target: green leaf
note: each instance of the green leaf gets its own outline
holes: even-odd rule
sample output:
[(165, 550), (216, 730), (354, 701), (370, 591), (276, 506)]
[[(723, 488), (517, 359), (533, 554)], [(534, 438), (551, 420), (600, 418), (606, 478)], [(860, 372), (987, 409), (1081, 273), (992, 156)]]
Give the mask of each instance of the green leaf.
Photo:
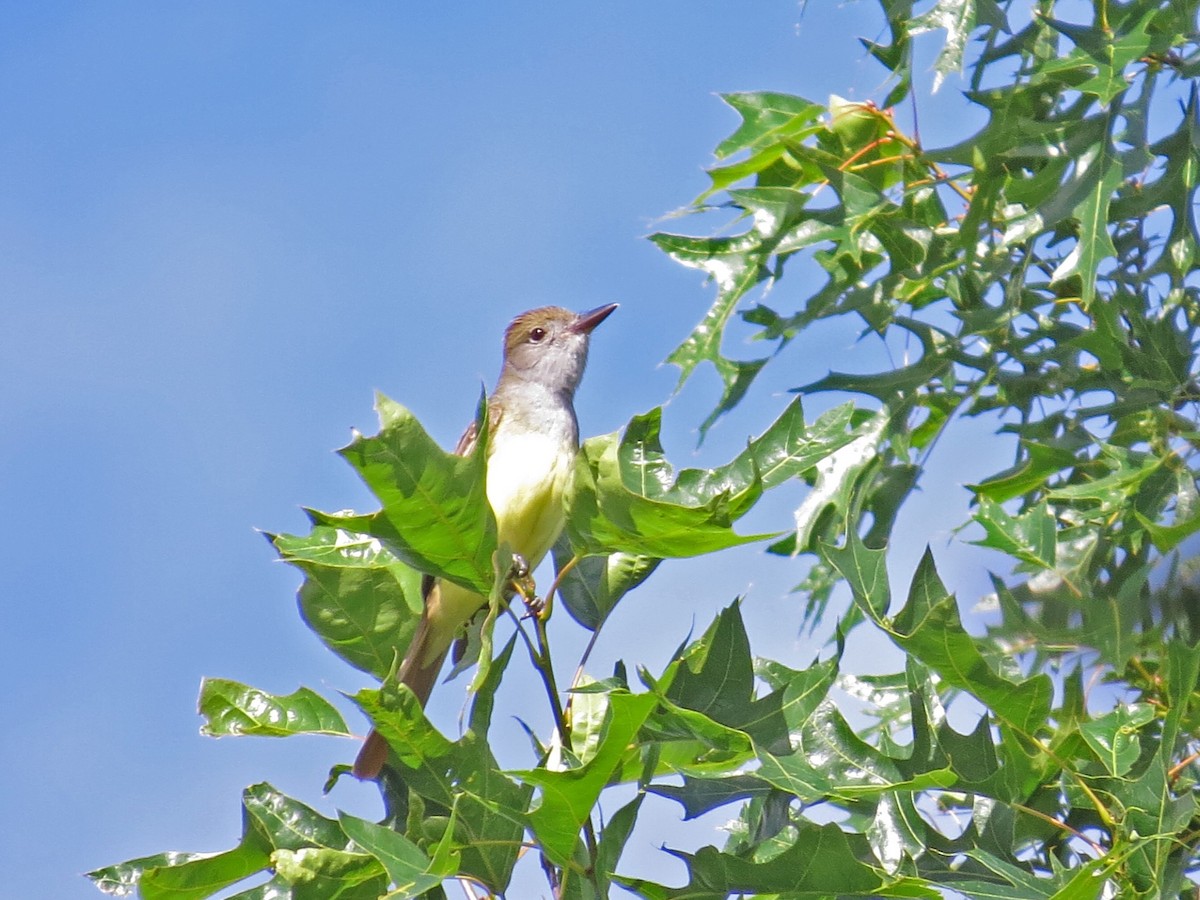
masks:
[(639, 737), (641, 741), (654, 747), (658, 771), (690, 777), (705, 777), (730, 774), (745, 766), (753, 760), (754, 754), (750, 736), (741, 729), (721, 723), (704, 713), (678, 706), (656, 693), (659, 698), (659, 706), (647, 720)]
[(211, 895), (268, 867), (274, 860), (273, 851), (319, 847), (341, 850), (347, 846), (347, 840), (339, 826), (298, 801), (284, 795), (268, 784), (262, 783), (247, 788), (243, 795), (242, 835), (238, 845), (231, 850), (216, 854), (166, 853), (140, 858), (92, 872), (88, 876), (105, 892), (120, 895), (129, 894), (135, 887), (140, 896), (149, 900), (198, 900)]
[(947, 593), (936, 573), (931, 555), (927, 551), (914, 578), (906, 606), (889, 622), (882, 617), (891, 599), (887, 582), (884, 551), (867, 549), (855, 533), (849, 532), (846, 548), (823, 547), (823, 553), (850, 583), (856, 603), (891, 635), (901, 648), (911, 653), (952, 685), (973, 694), (995, 711), (997, 716), (1024, 734), (1031, 734), (1046, 720), (1052, 695), (1052, 686), (1046, 677), (1031, 678), (1020, 685), (1008, 681), (992, 671), (972, 638), (962, 628), (954, 598)]
[(1050, 900), (1096, 900), (1111, 886), (1105, 878), (1119, 863), (1103, 859), (1086, 860), (1074, 870), (1065, 884), (1051, 895)]
[(851, 521), (856, 499), (856, 490), (879, 460), (882, 444), (886, 438), (892, 414), (885, 408), (859, 426), (852, 441), (836, 451), (818, 467), (818, 473), (813, 486), (793, 515), (797, 530), (791, 540), (772, 547), (774, 552), (786, 552), (792, 555), (811, 550), (821, 551), (818, 541), (821, 525), (831, 519), (839, 523)]
[(999, 884), (989, 884), (971, 885), (971, 896), (978, 896), (982, 898), (997, 897), (1001, 898), (1012, 897), (1016, 900), (1033, 900), (1050, 897), (1056, 888), (1049, 879), (1039, 878), (1024, 868), (981, 849), (974, 849), (966, 853), (970, 858), (980, 863), (986, 871), (1003, 880), (1019, 891), (1015, 894), (1011, 894)]
[(849, 585), (855, 602), (871, 620), (881, 623), (892, 601), (886, 566), (886, 551), (866, 547), (855, 531), (848, 530), (845, 548), (841, 548), (822, 542), (820, 548), (821, 556), (839, 572)]
[[(344, 831), (358, 846), (369, 853), (382, 864), (395, 888), (388, 894), (389, 900), (406, 900), (418, 897), (439, 885), (457, 870), (458, 855), (450, 851), (437, 861), (431, 860), (418, 846), (391, 828), (341, 813), (338, 819)], [(448, 830), (438, 849), (449, 846), (452, 829)]]
[(655, 784), (648, 787), (648, 791), (677, 801), (684, 807), (684, 820), (694, 818), (731, 802), (766, 796), (775, 790), (770, 784), (753, 775), (729, 775), (724, 773), (712, 777), (685, 775), (681, 785)]
[(893, 323), (917, 337), (922, 346), (922, 356), (916, 362), (880, 373), (866, 375), (831, 372), (824, 378), (796, 389), (806, 394), (829, 391), (846, 391), (868, 394), (887, 404), (903, 399), (949, 372), (953, 361), (950, 354), (955, 342), (946, 332), (917, 321), (901, 318)]
[(635, 451), (629, 443), (621, 442), (615, 433), (586, 440), (576, 461), (575, 476), (568, 498), (567, 532), (574, 550), (584, 555), (618, 553), (655, 558), (689, 557), (763, 539), (764, 535), (739, 536), (732, 529), (732, 524), (750, 509), (762, 493), (761, 481), (757, 478), (745, 485), (723, 490), (714, 485), (695, 486), (685, 480), (686, 472), (680, 474), (680, 490), (645, 487), (649, 494), (629, 489), (625, 475)]
[(914, 577), (907, 602), (893, 620), (889, 632), (899, 646), (919, 659), (948, 684), (972, 694), (992, 710), (996, 717), (1022, 735), (1033, 735), (1046, 723), (1053, 694), (1053, 686), (1048, 676), (1038, 675), (1017, 683), (1001, 677), (988, 664), (975, 640), (963, 629), (954, 597), (948, 593), (937, 574), (932, 555), (927, 549)]
[(1138, 520), (1146, 530), (1157, 549), (1161, 552), (1167, 552), (1176, 548), (1188, 538), (1200, 530), (1200, 509), (1197, 509), (1192, 515), (1181, 521), (1177, 519), (1174, 523), (1168, 525), (1156, 524), (1138, 512)]
[(1136, 703), (1131, 705), (1121, 705), (1109, 713), (1080, 725), (1080, 733), (1111, 775), (1123, 776), (1130, 770), (1140, 755), (1141, 747), (1137, 732), (1143, 726), (1155, 719), (1155, 711), (1149, 704)]
[(838, 654), (822, 662), (815, 662), (805, 670), (791, 671), (778, 664), (772, 666), (774, 679), (779, 679), (781, 695), (780, 713), (785, 721), (789, 733), (799, 733), (823, 704), (838, 675), (841, 656), (840, 647)]
[(190, 900), (209, 897), (221, 890), (246, 878), (265, 868), (271, 859), (255, 842), (244, 842), (237, 847), (223, 853), (199, 855), (185, 862), (172, 862), (164, 866), (145, 869), (137, 883), (138, 896), (146, 900)]
[(340, 714), (330, 703), (308, 688), (302, 687), (287, 696), (277, 696), (225, 679), (204, 678), (199, 699), (199, 712), (207, 720), (201, 731), (208, 736), (245, 735), (279, 737), (305, 733), (313, 733), (349, 736), (350, 732)]
[(528, 784), (540, 789), (540, 801), (529, 815), (529, 823), (546, 855), (558, 865), (567, 865), (579, 840), (582, 823), (590, 817), (601, 792), (629, 752), (631, 743), (655, 704), (655, 696), (648, 694), (635, 695), (615, 691), (609, 698), (609, 718), (602, 742), (592, 759), (579, 768), (557, 771), (547, 769), (523, 770), (514, 773)]
[[(600, 627), (621, 599), (649, 577), (661, 561), (651, 557), (616, 552), (607, 555), (582, 557), (558, 580), (558, 593), (573, 619), (588, 630), (594, 631)], [(563, 535), (556, 543), (552, 552), (556, 573), (562, 573), (563, 569), (574, 557), (569, 539)]]
[(228, 896), (227, 900), (292, 900), (294, 894), (290, 885), (280, 876), (276, 875), (268, 881), (247, 890)]
[(957, 779), (948, 768), (918, 773), (910, 777), (902, 775), (897, 762), (859, 738), (832, 703), (824, 701), (794, 737), (799, 739), (793, 753), (777, 754), (755, 745), (761, 765), (756, 775), (807, 804), (834, 797), (844, 799), (876, 798), (900, 790), (923, 790), (951, 787)]
[(858, 435), (851, 427), (854, 411), (852, 404), (847, 403), (825, 413), (815, 421), (811, 429), (805, 427), (801, 398), (796, 398), (762, 435), (747, 442), (747, 448), (725, 465), (709, 469), (684, 469), (676, 476), (664, 453), (660, 439), (661, 407), (633, 418), (623, 434), (619, 450), (622, 479), (628, 488), (641, 496), (690, 504), (710, 501), (723, 494), (739, 493), (758, 484), (768, 489), (803, 475), (855, 439)]
[[(909, 33), (914, 36), (938, 29), (946, 31), (945, 40), (934, 64), (935, 74), (932, 89), (935, 93), (947, 74), (959, 72), (962, 68), (966, 44), (976, 24), (976, 0), (938, 0), (931, 9), (913, 19), (909, 24)], [(988, 6), (988, 0), (983, 0), (982, 6)]]
[(792, 95), (764, 91), (720, 94), (721, 99), (739, 113), (743, 121), (736, 131), (719, 145), (714, 152), (719, 160), (739, 151), (753, 149), (776, 142), (783, 136), (798, 137), (808, 133), (824, 111), (822, 106)]
[(1056, 561), (1057, 532), (1055, 519), (1045, 500), (1018, 516), (1010, 516), (1001, 505), (983, 497), (973, 519), (982, 526), (987, 534), (987, 538), (971, 543), (993, 548), (1042, 569), (1053, 569)]
[(339, 452), (350, 462), (382, 504), (380, 512), (368, 517), (323, 517), (325, 523), (378, 537), (397, 558), (421, 572), (444, 578), (488, 596), (494, 580), (492, 558), (496, 548), (496, 525), (485, 494), (485, 474), (487, 435), (486, 416), (479, 416), (479, 436), (469, 456), (459, 456), (442, 451), (408, 410), (379, 394), (375, 403), (380, 419), (380, 433), (369, 438), (357, 433), (353, 441)]
[(281, 879), (291, 886), (294, 900), (377, 900), (386, 889), (387, 876), (380, 862), (370, 855), (326, 848), (307, 847), (296, 850), (280, 850), (272, 855), (272, 864)]
[(420, 590), (421, 574), (398, 560), (375, 537), (317, 525), (308, 536), (267, 535), (282, 559), (300, 569), (306, 578), (298, 593), (299, 609), (305, 621), (327, 647), (352, 666), (382, 679), (393, 669), (416, 628), (423, 603)]
[(321, 815), (310, 807), (282, 793), (266, 782), (247, 787), (243, 795), (243, 805), (247, 816), (253, 823), (258, 832), (265, 836), (272, 848), (296, 850), (310, 846), (341, 850), (347, 848), (348, 842), (338, 823)]
[[(376, 728), (392, 748), (390, 760), (398, 769), (405, 785), (425, 799), (433, 815), (454, 815), (455, 850), (461, 853), (460, 872), (474, 877), (498, 892), (505, 890), (517, 858), (531, 791), (500, 771), (483, 735), (469, 729), (457, 742), (450, 742), (429, 723), (415, 696), (406, 687), (385, 683), (380, 691), (362, 690), (352, 698), (371, 718)], [(473, 724), (478, 725), (487, 718), (477, 711), (472, 716)], [(507, 651), (498, 657), (498, 664), (507, 659)]]
[(872, 822), (866, 833), (874, 855), (889, 873), (898, 873), (906, 859), (917, 859), (926, 851), (929, 837), (925, 823), (915, 805), (913, 792), (896, 789), (883, 794), (879, 799)]
[(616, 879), (633, 891), (652, 890), (647, 896), (666, 898), (692, 898), (696, 900), (721, 900), (732, 893), (773, 895), (785, 890), (788, 898), (819, 900), (834, 896), (872, 894), (882, 886), (883, 880), (875, 870), (862, 862), (850, 842), (855, 839), (831, 824), (821, 826), (800, 822), (796, 841), (786, 850), (770, 860), (759, 862), (720, 852), (712, 847), (705, 847), (695, 854), (671, 851), (688, 865), (690, 883), (680, 888), (664, 889), (639, 879)]
[(967, 485), (979, 498), (1000, 503), (1037, 491), (1053, 476), (1075, 464), (1076, 458), (1074, 452), (1060, 447), (1040, 444), (1028, 441), (1021, 441), (1021, 459), (1017, 464), (978, 483)]
[(666, 698), (675, 705), (702, 713), (718, 722), (735, 727), (744, 720), (753, 698), (754, 676), (749, 641), (740, 612), (740, 603), (735, 602), (721, 611), (702, 637), (691, 643), (677, 658), (679, 664), (673, 665), (674, 675), (665, 693)]
[(1117, 446), (1105, 444), (1100, 447), (1101, 455), (1096, 463), (1108, 470), (1107, 474), (1078, 483), (1056, 488), (1049, 493), (1050, 499), (1091, 502), (1098, 504), (1101, 511), (1107, 514), (1112, 510), (1122, 507), (1144, 482), (1159, 471), (1164, 462), (1162, 458), (1149, 454), (1133, 452)]
[(725, 327), (743, 296), (766, 275), (761, 263), (753, 254), (760, 242), (754, 235), (731, 239), (696, 239), (678, 235), (656, 234), (650, 238), (666, 253), (681, 264), (702, 270), (714, 280), (718, 288), (717, 300), (687, 338), (668, 356), (667, 361), (681, 369), (680, 386), (702, 362), (710, 362), (716, 367), (725, 386), (723, 396), (718, 406), (727, 405), (734, 395), (743, 395), (748, 384), (746, 380), (747, 371), (721, 353), (721, 342)]
[(209, 858), (214, 854), (196, 853), (165, 852), (133, 859), (91, 871), (84, 875), (103, 893), (119, 896), (126, 896), (133, 893), (144, 874), (149, 870), (182, 865), (182, 864)]
[(606, 891), (626, 843), (637, 821), (644, 794), (639, 793), (633, 800), (623, 806), (609, 818), (601, 834), (596, 855), (595, 876), (599, 883), (601, 897), (607, 896)]
[(1086, 309), (1095, 300), (1096, 276), (1101, 263), (1117, 254), (1109, 229), (1109, 207), (1114, 194), (1124, 179), (1123, 167), (1120, 161), (1114, 157), (1106, 143), (1075, 162), (1077, 170), (1082, 171), (1092, 166), (1101, 168), (1084, 198), (1074, 210), (1079, 226), (1075, 247), (1053, 272), (1051, 283), (1061, 283), (1074, 276), (1078, 276), (1082, 286), (1081, 301)]

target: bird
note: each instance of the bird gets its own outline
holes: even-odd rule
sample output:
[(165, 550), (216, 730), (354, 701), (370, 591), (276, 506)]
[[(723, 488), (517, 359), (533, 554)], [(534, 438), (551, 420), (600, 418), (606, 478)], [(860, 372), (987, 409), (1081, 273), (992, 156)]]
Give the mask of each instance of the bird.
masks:
[[(613, 303), (578, 314), (557, 306), (542, 307), (519, 314), (505, 330), (501, 373), (487, 403), (488, 433), (485, 492), (496, 521), (498, 543), (508, 545), (519, 568), (532, 573), (556, 541), (565, 523), (565, 492), (580, 444), (574, 397), (585, 370), (592, 331), (619, 306)], [(412, 690), (423, 707), (427, 703), (448, 651), (464, 627), (487, 602), (486, 598), (452, 582), (427, 576), (422, 580), (423, 612), (398, 670), (398, 680)], [(364, 781), (379, 778), (390, 748), (377, 730), (370, 731), (354, 762), (353, 774)], [(478, 440), (478, 422), (471, 423), (453, 451), (458, 455), (470, 455)]]

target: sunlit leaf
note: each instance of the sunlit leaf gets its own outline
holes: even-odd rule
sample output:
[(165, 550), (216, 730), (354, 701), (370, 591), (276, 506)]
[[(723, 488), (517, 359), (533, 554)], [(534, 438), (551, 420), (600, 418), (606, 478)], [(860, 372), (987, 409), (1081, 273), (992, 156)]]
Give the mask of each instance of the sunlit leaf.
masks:
[(1110, 774), (1118, 776), (1125, 775), (1137, 760), (1142, 748), (1136, 731), (1154, 719), (1154, 709), (1147, 704), (1135, 704), (1129, 706), (1121, 705), (1108, 714), (1081, 724), (1080, 733), (1100, 759)]
[(680, 486), (663, 491), (660, 485), (631, 490), (624, 474), (633, 451), (615, 433), (586, 440), (577, 460), (574, 481), (569, 495), (567, 530), (573, 549), (588, 555), (617, 552), (653, 558), (692, 556), (762, 539), (762, 535), (741, 536), (731, 526), (759, 500), (763, 489), (760, 478), (730, 486), (706, 484), (701, 487), (684, 482), (684, 474), (680, 476)]
[(603, 789), (629, 750), (629, 744), (654, 705), (654, 697), (648, 694), (636, 695), (615, 692), (609, 699), (610, 716), (602, 744), (591, 760), (580, 768), (554, 772), (546, 769), (525, 770), (514, 773), (528, 784), (536, 786), (540, 792), (540, 800), (529, 815), (529, 822), (541, 845), (550, 858), (561, 865), (567, 863), (580, 837), (580, 829)]
[(999, 504), (983, 498), (973, 517), (985, 530), (987, 537), (974, 543), (1000, 550), (1015, 558), (1049, 570), (1055, 566), (1057, 533), (1054, 517), (1045, 501), (1017, 516), (1011, 516)]
[(299, 900), (377, 900), (386, 887), (387, 876), (380, 862), (368, 854), (322, 848), (307, 847), (296, 850), (280, 850), (272, 855), (272, 864), (279, 877), (292, 887), (292, 896)]
[[(438, 885), (457, 870), (457, 854), (451, 854), (439, 864), (430, 858), (415, 844), (391, 828), (341, 813), (339, 819), (342, 828), (358, 847), (368, 852), (384, 867), (393, 886), (387, 897), (402, 900), (418, 897)], [(449, 845), (449, 831), (441, 844)]]
[(202, 681), (198, 711), (207, 720), (201, 732), (211, 736), (231, 735), (284, 736), (306, 733), (317, 733), (349, 736), (350, 732), (341, 716), (332, 705), (310, 689), (302, 687), (287, 696), (272, 695), (230, 680), (207, 678)]
[(722, 99), (742, 116), (742, 122), (737, 131), (719, 145), (714, 152), (719, 159), (743, 150), (752, 149), (765, 143), (778, 141), (782, 136), (799, 136), (817, 120), (823, 111), (823, 107), (791, 95), (768, 92), (745, 92), (720, 95)]
[(487, 439), (486, 417), (480, 416), (480, 434), (470, 455), (460, 456), (442, 451), (407, 409), (379, 394), (376, 405), (380, 420), (380, 433), (370, 437), (359, 434), (340, 452), (354, 467), (382, 504), (379, 513), (364, 517), (325, 516), (321, 522), (377, 537), (400, 560), (425, 574), (438, 575), (487, 595), (493, 583), (492, 556), (496, 548), (496, 525), (485, 495), (484, 478)]
[(420, 573), (399, 561), (375, 538), (317, 525), (308, 536), (267, 535), (282, 559), (304, 572), (305, 580), (297, 593), (301, 615), (325, 645), (350, 664), (382, 679), (394, 666), (415, 629), (421, 611)]
[(407, 689), (385, 683), (381, 691), (362, 690), (354, 696), (355, 702), (369, 714), (378, 732), (388, 741), (392, 751), (391, 759), (407, 786), (427, 800), (431, 815), (448, 816), (453, 812), (456, 840), (453, 849), (460, 853), (460, 870), (501, 891), (507, 885), (518, 854), (523, 819), (527, 814), (530, 791), (500, 771), (483, 735), (470, 731), (457, 741), (452, 743), (428, 722), (415, 696)]

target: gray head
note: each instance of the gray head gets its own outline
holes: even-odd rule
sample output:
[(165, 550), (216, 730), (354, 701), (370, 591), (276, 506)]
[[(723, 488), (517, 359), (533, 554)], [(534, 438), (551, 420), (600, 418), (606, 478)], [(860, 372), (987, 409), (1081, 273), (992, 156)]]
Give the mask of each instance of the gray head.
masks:
[(582, 377), (586, 363), (590, 332), (617, 308), (616, 303), (578, 314), (560, 307), (542, 307), (521, 314), (510, 324), (505, 333), (504, 364), (501, 378), (535, 383), (554, 391), (573, 395)]

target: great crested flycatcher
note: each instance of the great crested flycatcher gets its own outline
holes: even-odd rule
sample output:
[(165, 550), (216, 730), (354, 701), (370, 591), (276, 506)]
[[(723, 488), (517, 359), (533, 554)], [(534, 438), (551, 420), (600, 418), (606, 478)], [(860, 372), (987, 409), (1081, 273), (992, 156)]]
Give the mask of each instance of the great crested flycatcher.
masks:
[[(488, 401), (489, 440), (487, 449), (486, 494), (497, 523), (498, 541), (505, 544), (533, 571), (557, 539), (565, 521), (564, 496), (579, 444), (578, 426), (572, 400), (586, 367), (590, 332), (618, 307), (612, 303), (578, 315), (560, 307), (543, 307), (520, 314), (505, 331), (503, 364), (498, 382)], [(422, 587), (424, 606), (420, 621), (399, 670), (399, 680), (413, 691), (423, 706), (427, 701), (447, 652), (464, 625), (487, 603), (485, 598), (451, 582), (425, 577)], [(360, 779), (376, 779), (387, 759), (388, 743), (375, 731), (371, 731), (358, 755), (352, 772)], [(468, 455), (476, 443), (477, 429), (473, 422), (456, 445), (455, 454)]]

